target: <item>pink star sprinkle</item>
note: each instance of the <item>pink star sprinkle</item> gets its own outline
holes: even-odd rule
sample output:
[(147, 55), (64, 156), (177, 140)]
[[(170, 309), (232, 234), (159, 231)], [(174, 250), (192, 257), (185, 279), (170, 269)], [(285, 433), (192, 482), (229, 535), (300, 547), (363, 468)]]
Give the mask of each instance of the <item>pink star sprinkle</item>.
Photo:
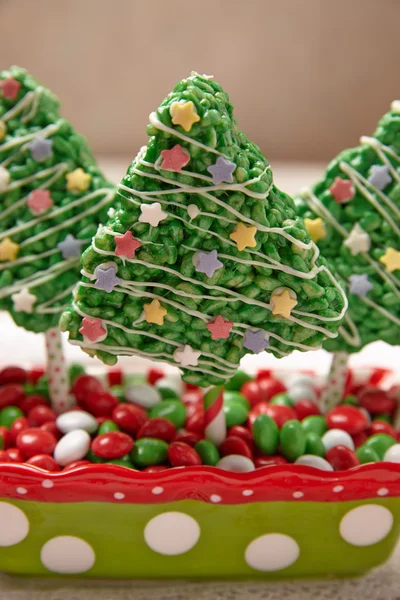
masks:
[(27, 204), (33, 214), (37, 215), (45, 212), (53, 206), (53, 201), (50, 192), (47, 190), (38, 190), (31, 191)]
[(172, 149), (168, 150), (163, 150), (161, 153), (163, 160), (161, 167), (161, 169), (169, 170), (177, 172), (180, 172), (183, 167), (188, 164), (190, 160), (190, 156), (188, 152), (182, 148), (178, 143)]
[(337, 176), (329, 189), (334, 198), (336, 202), (341, 203), (347, 202), (352, 199), (355, 195), (355, 189), (353, 184), (351, 180), (345, 180)]
[(206, 326), (209, 330), (211, 332), (211, 336), (212, 340), (225, 339), (229, 337), (231, 330), (233, 326), (233, 322), (226, 320), (219, 314), (213, 321), (209, 322)]
[(100, 341), (107, 336), (107, 330), (103, 327), (101, 318), (84, 317), (82, 321), (82, 326), (79, 330), (79, 334), (80, 333), (91, 342), (95, 342)]
[(141, 246), (141, 243), (133, 237), (131, 231), (127, 231), (124, 235), (115, 237), (116, 248), (115, 253), (118, 256), (130, 259), (134, 258), (136, 250)]
[(3, 98), (9, 99), (11, 100), (15, 100), (21, 87), (21, 84), (13, 78), (10, 77), (5, 80), (0, 81), (0, 87), (3, 93)]

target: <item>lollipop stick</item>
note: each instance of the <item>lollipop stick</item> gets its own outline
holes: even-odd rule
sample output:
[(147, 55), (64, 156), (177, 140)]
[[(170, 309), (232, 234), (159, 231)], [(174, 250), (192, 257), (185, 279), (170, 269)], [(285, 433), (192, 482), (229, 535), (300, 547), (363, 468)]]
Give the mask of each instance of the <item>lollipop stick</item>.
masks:
[(213, 442), (217, 447), (225, 440), (227, 433), (227, 429), (225, 416), (223, 408), (223, 386), (217, 386), (209, 388), (205, 393), (204, 398), (205, 426), (205, 432), (206, 438)]
[(74, 404), (69, 394), (69, 384), (68, 375), (63, 352), (61, 335), (58, 328), (51, 328), (45, 333), (47, 360), (47, 371), (49, 383), (49, 388), (51, 403), (54, 410), (58, 413), (64, 412)]
[(323, 393), (321, 399), (321, 409), (324, 414), (338, 404), (339, 404), (343, 397), (346, 382), (348, 359), (348, 353), (344, 352), (334, 353), (328, 378), (327, 387)]

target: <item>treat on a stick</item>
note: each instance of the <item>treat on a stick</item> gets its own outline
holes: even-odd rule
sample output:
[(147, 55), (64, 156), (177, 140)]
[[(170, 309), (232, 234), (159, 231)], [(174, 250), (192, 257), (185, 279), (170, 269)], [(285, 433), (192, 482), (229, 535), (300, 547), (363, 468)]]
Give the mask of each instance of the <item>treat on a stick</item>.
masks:
[(104, 221), (115, 194), (112, 184), (106, 181), (97, 167), (86, 142), (59, 113), (59, 100), (49, 91), (22, 69), (13, 66), (9, 71), (0, 72), (0, 309), (9, 311), (16, 323), (29, 331), (46, 333), (48, 353), (48, 371), (52, 401), (59, 410), (66, 408), (68, 385), (65, 371), (58, 327), (60, 315), (70, 300), (70, 294), (79, 277), (79, 264), (81, 252), (89, 243), (97, 228), (98, 223)]
[(327, 409), (341, 400), (344, 387), (349, 353), (357, 352), (372, 341), (381, 340), (393, 345), (399, 345), (400, 326), (400, 101), (394, 101), (390, 111), (382, 117), (372, 137), (361, 137), (359, 146), (342, 152), (329, 164), (323, 179), (310, 189), (303, 190), (298, 203), (299, 212), (304, 218), (307, 230), (320, 249), (324, 257), (329, 260), (336, 277), (341, 280), (349, 299), (349, 307), (338, 337), (327, 339), (323, 346), (334, 354), (327, 390), (323, 399)]
[(211, 78), (195, 74), (179, 83), (149, 118), (147, 146), (141, 148), (119, 186), (121, 206), (107, 224), (100, 228), (82, 259), (82, 279), (74, 294), (73, 305), (62, 315), (61, 328), (69, 331), (69, 340), (110, 365), (121, 355), (136, 355), (169, 363), (181, 369), (184, 381), (204, 387), (223, 384), (233, 376), (244, 354), (268, 351), (281, 358), (296, 349), (306, 351), (320, 347), (324, 337), (335, 337), (346, 308), (346, 299), (342, 288), (325, 265), (296, 212), (293, 200), (274, 186), (271, 167), (257, 146), (238, 130), (231, 103), (220, 85)]

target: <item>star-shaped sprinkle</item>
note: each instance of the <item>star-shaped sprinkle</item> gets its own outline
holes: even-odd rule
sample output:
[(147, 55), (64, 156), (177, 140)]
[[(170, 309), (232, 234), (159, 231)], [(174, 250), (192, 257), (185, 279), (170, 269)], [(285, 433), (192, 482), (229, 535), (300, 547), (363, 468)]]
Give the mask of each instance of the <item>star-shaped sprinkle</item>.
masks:
[(0, 141), (2, 141), (3, 140), (5, 136), (7, 131), (7, 127), (5, 123), (5, 122), (0, 120)]
[(8, 237), (3, 239), (0, 243), (0, 261), (14, 261), (18, 255), (19, 249), (19, 244), (15, 243)]
[(229, 338), (230, 334), (232, 328), (234, 323), (230, 321), (226, 320), (219, 314), (215, 319), (209, 322), (206, 326), (209, 330), (211, 334), (211, 339), (214, 340), (221, 339), (225, 339)]
[(351, 275), (349, 279), (350, 279), (350, 293), (363, 297), (365, 297), (368, 292), (373, 288), (373, 284), (369, 280), (367, 274), (363, 274), (359, 275)]
[(106, 291), (107, 293), (111, 293), (115, 287), (121, 283), (121, 279), (116, 276), (116, 267), (110, 267), (106, 269), (102, 269), (101, 267), (97, 267), (94, 274), (97, 278), (94, 286), (98, 289)]
[(140, 222), (147, 223), (152, 226), (157, 227), (161, 221), (165, 220), (168, 216), (168, 214), (162, 210), (161, 204), (157, 202), (150, 204), (141, 204), (140, 208), (141, 210), (141, 214), (138, 220)]
[(197, 217), (200, 213), (200, 210), (197, 205), (193, 204), (189, 204), (187, 208), (187, 212), (189, 216), (190, 220), (192, 220)]
[(167, 314), (167, 310), (161, 305), (158, 299), (153, 299), (152, 302), (144, 305), (145, 320), (149, 323), (153, 323), (159, 325), (164, 325), (164, 319)]
[(373, 165), (370, 170), (370, 174), (369, 175), (368, 180), (377, 190), (382, 190), (388, 185), (392, 182), (392, 178), (389, 173), (389, 169), (387, 165)]
[(163, 158), (163, 161), (161, 165), (161, 169), (173, 171), (180, 172), (182, 168), (188, 164), (190, 160), (190, 154), (186, 149), (182, 148), (180, 144), (176, 144), (172, 149), (168, 150), (163, 150), (161, 154)]
[(104, 340), (107, 336), (107, 331), (102, 322), (101, 318), (88, 317), (84, 317), (82, 321), (82, 325), (79, 331), (84, 337), (86, 341), (94, 342), (98, 342)]
[(43, 138), (39, 136), (36, 136), (29, 146), (33, 159), (38, 162), (42, 162), (44, 161), (52, 156), (52, 144), (53, 144), (52, 140)]
[(248, 247), (252, 248), (256, 246), (255, 236), (257, 232), (257, 228), (254, 226), (247, 226), (240, 222), (237, 225), (234, 231), (229, 236), (232, 240), (236, 242), (238, 251), (241, 251)]
[(0, 165), (0, 191), (2, 191), (6, 190), (10, 182), (10, 173), (7, 169)]
[(369, 235), (363, 230), (361, 226), (357, 223), (353, 227), (348, 237), (343, 243), (350, 251), (353, 256), (355, 256), (361, 252), (368, 252), (370, 248), (371, 242)]
[(134, 238), (131, 231), (127, 231), (126, 233), (121, 236), (117, 236), (113, 239), (115, 239), (116, 247), (115, 254), (120, 257), (124, 258), (133, 259), (135, 255), (136, 250), (141, 246), (140, 242)]
[(38, 215), (43, 213), (50, 209), (53, 205), (53, 201), (49, 190), (43, 190), (39, 189), (31, 192), (28, 199), (27, 204), (31, 211), (33, 215)]
[(28, 313), (29, 314), (33, 314), (33, 306), (38, 298), (35, 295), (31, 294), (27, 288), (23, 288), (20, 292), (13, 294), (11, 297), (14, 305), (13, 308), (15, 311)]
[(2, 91), (2, 97), (6, 99), (15, 100), (21, 87), (21, 85), (18, 81), (11, 77), (10, 77), (5, 80), (0, 81), (0, 88)]
[(218, 157), (215, 164), (207, 168), (207, 170), (212, 176), (213, 182), (216, 186), (222, 182), (233, 183), (233, 173), (238, 165), (222, 157)]
[(351, 180), (343, 179), (337, 176), (329, 189), (334, 198), (336, 202), (341, 203), (347, 202), (351, 200), (355, 195), (355, 188)]
[(80, 167), (67, 174), (66, 173), (67, 186), (67, 190), (75, 192), (81, 192), (85, 191), (89, 188), (91, 180), (91, 175), (87, 173)]
[(190, 345), (186, 345), (182, 348), (176, 349), (173, 355), (174, 360), (178, 363), (183, 367), (194, 366), (198, 366), (198, 360), (202, 352), (194, 350)]
[(273, 292), (271, 296), (270, 301), (272, 305), (272, 314), (282, 316), (286, 318), (289, 318), (291, 314), (291, 310), (297, 305), (297, 300), (296, 300), (294, 291), (287, 289), (289, 288), (282, 289), (278, 289)]
[(64, 259), (80, 257), (81, 253), (81, 247), (84, 242), (76, 238), (72, 235), (68, 234), (65, 239), (57, 244), (58, 249), (60, 250)]
[(244, 338), (243, 346), (257, 354), (269, 347), (269, 339), (266, 339), (266, 332), (261, 329), (252, 330), (247, 328)]
[(217, 250), (213, 250), (209, 252), (200, 251), (196, 252), (193, 257), (193, 263), (197, 272), (204, 273), (209, 277), (212, 277), (217, 269), (221, 268), (225, 265), (218, 259), (217, 254)]
[(383, 256), (380, 257), (379, 261), (385, 265), (388, 272), (392, 272), (396, 270), (400, 269), (400, 252), (390, 247), (386, 249), (386, 250)]
[(321, 239), (325, 238), (327, 234), (325, 226), (323, 220), (319, 217), (314, 219), (304, 218), (304, 224), (306, 229), (311, 239), (316, 243)]
[(172, 118), (172, 123), (175, 125), (180, 125), (186, 132), (190, 132), (193, 124), (200, 121), (200, 117), (197, 113), (195, 105), (191, 100), (186, 102), (175, 102), (171, 105), (170, 110), (170, 114)]

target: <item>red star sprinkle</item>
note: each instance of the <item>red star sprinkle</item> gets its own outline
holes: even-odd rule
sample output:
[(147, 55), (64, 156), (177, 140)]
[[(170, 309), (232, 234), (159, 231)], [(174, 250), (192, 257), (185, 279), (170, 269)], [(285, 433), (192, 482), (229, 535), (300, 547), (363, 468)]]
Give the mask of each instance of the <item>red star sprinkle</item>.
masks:
[(211, 332), (211, 336), (212, 340), (225, 339), (229, 337), (232, 328), (234, 323), (230, 321), (226, 320), (219, 314), (213, 321), (209, 322), (206, 326), (209, 330)]
[(188, 152), (182, 148), (178, 143), (172, 149), (168, 150), (164, 150), (160, 153), (164, 159), (161, 166), (161, 169), (169, 170), (177, 172), (180, 172), (183, 167), (188, 164), (190, 160), (190, 156)]
[(329, 189), (334, 198), (337, 203), (343, 203), (352, 199), (355, 195), (355, 189), (353, 184), (351, 180), (345, 180), (339, 177), (336, 177), (333, 184)]
[(0, 82), (0, 87), (3, 93), (3, 98), (14, 100), (16, 99), (19, 91), (21, 87), (21, 84), (13, 78), (9, 76), (9, 78)]
[(98, 341), (102, 339), (107, 335), (107, 330), (103, 327), (101, 318), (84, 317), (82, 321), (82, 327), (78, 330), (83, 336), (92, 342)]
[(30, 193), (27, 203), (32, 213), (36, 215), (43, 213), (49, 209), (53, 206), (53, 201), (49, 190), (35, 190)]
[(118, 256), (130, 259), (134, 258), (135, 252), (141, 245), (141, 243), (133, 237), (131, 231), (127, 231), (124, 235), (115, 237), (116, 248), (115, 252), (117, 256)]

